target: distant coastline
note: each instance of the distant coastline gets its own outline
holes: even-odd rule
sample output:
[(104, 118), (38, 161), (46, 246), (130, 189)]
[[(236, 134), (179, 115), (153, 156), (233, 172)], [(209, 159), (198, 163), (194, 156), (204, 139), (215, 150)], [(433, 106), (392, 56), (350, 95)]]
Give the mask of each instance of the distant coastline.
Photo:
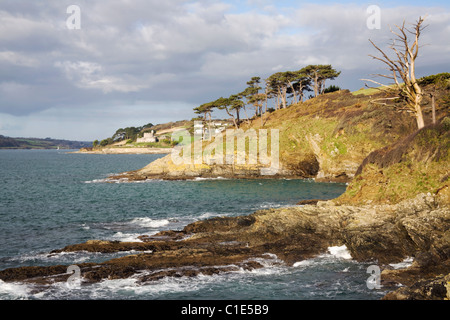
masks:
[(17, 138), (7, 137), (0, 134), (0, 150), (29, 149), (79, 149), (88, 147), (92, 145), (92, 142), (86, 141), (75, 141), (59, 139), (45, 138)]

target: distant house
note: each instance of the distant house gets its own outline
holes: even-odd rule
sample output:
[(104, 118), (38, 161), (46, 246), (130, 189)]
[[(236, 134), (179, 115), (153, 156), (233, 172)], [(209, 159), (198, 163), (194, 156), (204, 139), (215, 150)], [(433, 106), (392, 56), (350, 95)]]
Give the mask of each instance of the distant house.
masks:
[(231, 124), (228, 122), (221, 122), (215, 121), (217, 122), (213, 122), (210, 124), (208, 123), (204, 124), (200, 123), (196, 123), (194, 126), (194, 134), (201, 135), (203, 136), (203, 139), (209, 139), (210, 135), (210, 131), (209, 129), (211, 126), (211, 135), (214, 136), (219, 134), (226, 130), (226, 128)]
[(152, 131), (144, 133), (142, 138), (137, 138), (136, 143), (151, 143), (158, 142), (158, 138), (154, 136), (155, 132), (155, 131), (152, 130)]
[(204, 126), (202, 123), (195, 123), (194, 126), (194, 134), (201, 135), (199, 134), (203, 134), (203, 130)]

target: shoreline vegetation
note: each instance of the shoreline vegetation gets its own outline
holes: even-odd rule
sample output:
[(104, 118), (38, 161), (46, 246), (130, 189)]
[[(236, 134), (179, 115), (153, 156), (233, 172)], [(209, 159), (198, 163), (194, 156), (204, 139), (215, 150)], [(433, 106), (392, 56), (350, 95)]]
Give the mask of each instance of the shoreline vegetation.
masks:
[[(142, 252), (96, 264), (84, 263), (79, 265), (84, 285), (108, 279), (119, 279), (138, 275), (140, 270), (149, 270), (138, 282), (144, 284), (166, 277), (194, 276), (199, 274), (210, 275), (233, 271), (233, 267), (248, 270), (262, 267), (255, 258), (274, 253), (286, 266), (322, 254), (331, 246), (346, 246), (354, 260), (376, 264), (382, 271), (380, 277), (382, 287), (390, 292), (382, 299), (391, 300), (441, 300), (450, 298), (450, 149), (449, 87), (437, 92), (436, 99), (439, 103), (437, 123), (431, 121), (430, 101), (424, 103), (425, 127), (417, 131), (414, 119), (405, 112), (371, 102), (383, 93), (361, 90), (357, 94), (344, 90), (330, 93), (263, 115), (263, 127), (259, 118), (242, 125), (243, 129), (279, 129), (280, 176), (304, 178), (312, 178), (318, 181), (348, 181), (347, 191), (338, 198), (329, 200), (311, 199), (292, 207), (258, 211), (248, 216), (213, 218), (189, 224), (181, 231), (165, 230), (156, 235), (139, 237), (140, 242), (121, 242), (96, 239), (56, 250), (52, 253), (80, 251), (101, 252), (137, 251)], [(195, 165), (174, 165), (169, 154), (138, 170), (114, 175), (111, 179), (145, 180), (150, 179), (186, 179), (198, 177), (265, 178), (260, 175), (260, 165), (246, 165), (241, 166), (207, 164)], [(43, 291), (50, 283), (68, 281), (67, 266), (13, 268), (0, 271), (0, 280), (42, 284)], [(388, 265), (413, 258), (410, 267), (394, 270)], [(212, 141), (202, 143), (205, 148)]]

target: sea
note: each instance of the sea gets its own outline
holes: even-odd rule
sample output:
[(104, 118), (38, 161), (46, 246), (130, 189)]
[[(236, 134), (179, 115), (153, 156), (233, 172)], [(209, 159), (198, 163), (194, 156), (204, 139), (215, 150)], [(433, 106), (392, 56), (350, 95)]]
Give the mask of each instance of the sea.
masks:
[[(53, 250), (94, 239), (126, 241), (139, 241), (138, 236), (155, 234), (163, 230), (180, 230), (189, 223), (214, 217), (247, 215), (262, 209), (296, 206), (297, 201), (308, 199), (326, 199), (336, 197), (345, 191), (346, 185), (342, 183), (320, 183), (313, 180), (287, 179), (242, 180), (238, 179), (198, 179), (190, 181), (170, 181), (154, 180), (142, 182), (107, 181), (108, 176), (141, 168), (163, 155), (128, 154), (124, 155), (100, 155), (72, 153), (68, 150), (0, 150), (0, 270), (26, 266), (75, 265), (86, 262), (100, 262), (136, 252), (109, 254), (83, 252), (51, 254)], [(360, 263), (353, 260), (345, 247), (330, 247), (328, 253), (289, 266), (269, 252), (260, 261), (265, 267), (255, 270), (239, 270), (221, 274), (174, 278), (168, 277), (148, 284), (139, 284), (134, 277), (118, 280), (105, 280), (100, 283), (72, 288), (64, 283), (57, 283), (42, 292), (30, 284), (0, 281), (0, 300), (228, 300), (378, 300), (386, 294), (386, 290), (368, 285), (370, 263)]]

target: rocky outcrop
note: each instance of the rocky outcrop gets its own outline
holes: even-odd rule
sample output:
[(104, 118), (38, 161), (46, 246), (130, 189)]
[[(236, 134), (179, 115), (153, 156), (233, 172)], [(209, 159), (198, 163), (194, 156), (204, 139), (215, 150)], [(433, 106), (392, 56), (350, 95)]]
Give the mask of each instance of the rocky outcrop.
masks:
[(152, 179), (169, 180), (188, 180), (198, 178), (218, 178), (243, 179), (263, 179), (282, 178), (286, 177), (293, 178), (309, 178), (314, 177), (302, 171), (298, 173), (294, 170), (283, 168), (278, 169), (272, 174), (265, 175), (261, 174), (262, 170), (267, 169), (269, 166), (257, 164), (230, 165), (224, 164), (209, 164), (205, 163), (197, 164), (173, 164), (171, 154), (154, 161), (142, 169), (123, 173), (109, 177), (113, 180), (120, 179), (127, 179), (131, 181), (135, 181)]
[(353, 161), (349, 159), (345, 159), (341, 161), (337, 161), (332, 157), (340, 152), (335, 146), (335, 149), (331, 151), (329, 156), (320, 146), (323, 139), (320, 134), (310, 135), (305, 136), (306, 141), (308, 141), (310, 147), (318, 163), (318, 170), (314, 176), (317, 181), (349, 182), (353, 177), (360, 164), (358, 161)]

